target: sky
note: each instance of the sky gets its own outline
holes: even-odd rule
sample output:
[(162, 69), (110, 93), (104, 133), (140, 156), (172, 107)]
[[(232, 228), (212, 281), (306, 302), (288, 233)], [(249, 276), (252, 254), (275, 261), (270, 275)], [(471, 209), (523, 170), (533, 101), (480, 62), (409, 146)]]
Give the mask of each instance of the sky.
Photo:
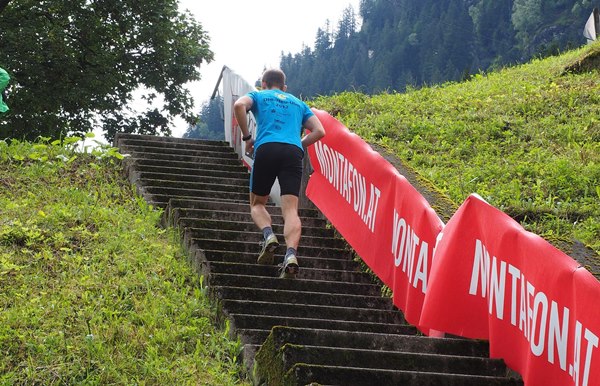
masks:
[[(201, 25), (210, 38), (209, 46), (214, 55), (214, 60), (209, 64), (203, 63), (200, 68), (201, 78), (199, 82), (188, 83), (188, 88), (195, 102), (195, 111), (199, 112), (201, 104), (209, 99), (216, 85), (221, 69), (225, 65), (252, 84), (260, 77), (264, 68), (279, 67), (281, 52), (295, 54), (301, 51), (303, 45), (313, 48), (318, 28), (324, 28), (328, 19), (332, 27), (336, 28), (344, 9), (351, 5), (358, 16), (360, 0), (305, 0), (301, 1), (271, 0), (257, 0), (253, 1), (237, 0), (179, 0), (180, 11), (188, 10)], [(184, 121), (177, 121), (172, 131), (174, 137), (181, 137), (188, 128)]]

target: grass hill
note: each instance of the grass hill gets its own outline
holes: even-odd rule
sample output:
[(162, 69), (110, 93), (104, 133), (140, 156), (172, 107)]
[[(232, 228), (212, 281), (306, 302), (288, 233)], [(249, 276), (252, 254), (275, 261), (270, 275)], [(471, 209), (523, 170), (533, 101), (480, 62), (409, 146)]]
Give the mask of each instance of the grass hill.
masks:
[(236, 356), (239, 351), (238, 344), (229, 340), (227, 330), (216, 328), (215, 315), (200, 278), (189, 265), (176, 234), (159, 227), (160, 213), (135, 194), (122, 172), (122, 167), (114, 150), (80, 154), (73, 151), (74, 140), (70, 138), (63, 144), (41, 140), (38, 144), (0, 141), (0, 385), (134, 384), (175, 385), (228, 385), (241, 384)]
[[(0, 384), (149, 384), (172, 385), (197, 384), (230, 385), (247, 383), (240, 381), (237, 361), (238, 343), (229, 340), (227, 330), (214, 327), (215, 312), (207, 298), (201, 280), (190, 268), (175, 232), (159, 228), (160, 213), (137, 197), (121, 172), (118, 156), (112, 149), (78, 154), (72, 148), (77, 139), (67, 139), (62, 143), (41, 139), (38, 143), (0, 142)], [(521, 221), (526, 228), (552, 240), (577, 238), (600, 252), (600, 89), (599, 72), (600, 44), (595, 44), (551, 58), (488, 74), (481, 74), (464, 83), (451, 83), (404, 93), (369, 96), (351, 92), (317, 99), (313, 105), (329, 111), (360, 136), (393, 152), (428, 182), (450, 198), (450, 205), (457, 206), (473, 191)]]
[(312, 106), (328, 111), (349, 128), (371, 143), (385, 147), (395, 154), (424, 180), (435, 186), (458, 207), (470, 193), (478, 193), (491, 204), (517, 219), (527, 229), (568, 250), (574, 238), (594, 249), (596, 257), (600, 250), (600, 42), (556, 56), (486, 74), (478, 74), (468, 81), (412, 90), (401, 94), (391, 93), (372, 96), (349, 92), (330, 97), (321, 97), (312, 102)]

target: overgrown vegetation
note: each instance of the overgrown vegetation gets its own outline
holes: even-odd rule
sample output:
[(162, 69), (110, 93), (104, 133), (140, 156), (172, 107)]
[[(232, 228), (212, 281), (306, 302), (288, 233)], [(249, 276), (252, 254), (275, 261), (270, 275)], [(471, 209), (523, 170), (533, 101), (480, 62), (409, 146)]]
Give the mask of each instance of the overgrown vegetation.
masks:
[(204, 291), (201, 278), (190, 268), (174, 231), (158, 228), (161, 213), (137, 196), (121, 174), (120, 156), (112, 147), (75, 152), (79, 138), (52, 142), (45, 138), (35, 143), (0, 141), (0, 384), (29, 384), (52, 385), (65, 384), (228, 385), (249, 383), (240, 379), (241, 368), (236, 359), (240, 343), (229, 340), (227, 328), (215, 328), (215, 314)]
[[(476, 75), (470, 81), (408, 91), (402, 94), (392, 93), (370, 96), (359, 93), (342, 93), (332, 97), (318, 97), (311, 105), (328, 111), (352, 130), (367, 140), (386, 146), (438, 187), (459, 205), (470, 193), (478, 193), (490, 203), (515, 217), (529, 230), (550, 239), (582, 240), (600, 254), (600, 86), (597, 59), (600, 54), (600, 44), (594, 44), (554, 57), (487, 74)], [(588, 67), (579, 65), (584, 62), (597, 64)], [(584, 69), (580, 72), (566, 71), (575, 68)]]

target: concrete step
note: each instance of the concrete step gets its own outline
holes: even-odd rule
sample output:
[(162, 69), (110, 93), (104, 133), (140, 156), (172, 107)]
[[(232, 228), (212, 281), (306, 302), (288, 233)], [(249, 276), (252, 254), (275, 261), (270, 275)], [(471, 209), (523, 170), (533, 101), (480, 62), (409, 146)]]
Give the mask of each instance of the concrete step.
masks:
[(196, 146), (192, 147), (188, 146), (161, 146), (147, 142), (139, 141), (136, 143), (127, 142), (120, 147), (125, 153), (136, 154), (158, 154), (172, 156), (196, 156), (209, 157), (221, 159), (239, 159), (238, 155), (230, 149), (218, 147), (202, 146)]
[(240, 166), (240, 161), (236, 158), (232, 158), (226, 154), (221, 154), (221, 157), (216, 157), (212, 154), (208, 153), (200, 153), (197, 155), (183, 155), (164, 153), (145, 153), (134, 151), (131, 152), (131, 157), (135, 159), (141, 159), (146, 161), (153, 160), (159, 161), (161, 166), (170, 161), (179, 162), (195, 163), (200, 164), (207, 163), (219, 165), (238, 167)]
[[(370, 283), (372, 280), (370, 275), (364, 272), (337, 270), (330, 270), (318, 268), (309, 268), (303, 265), (303, 260), (300, 256), (298, 260), (300, 267), (300, 272), (296, 275), (296, 280), (318, 280), (357, 283)], [(246, 264), (235, 262), (209, 262), (206, 267), (212, 272), (220, 274), (228, 274), (244, 276), (278, 277), (280, 272), (280, 267), (277, 265)], [(282, 253), (277, 260), (282, 260), (284, 254)]]
[[(263, 234), (254, 225), (254, 229), (247, 230), (240, 230), (214, 229), (208, 228), (186, 227), (185, 232), (189, 234), (189, 237), (196, 238), (213, 239), (233, 241), (250, 242), (261, 242), (263, 239)], [(304, 231), (300, 240), (302, 247), (325, 247), (334, 248), (342, 250), (346, 249), (346, 244), (343, 240), (330, 237), (321, 237), (308, 235)], [(285, 237), (281, 234), (276, 232), (281, 248), (285, 243)]]
[(224, 148), (231, 149), (228, 143), (224, 141), (220, 141), (197, 139), (178, 138), (176, 137), (135, 134), (119, 132), (115, 135), (114, 146), (117, 147), (124, 143), (137, 142), (149, 142), (156, 145), (163, 144), (166, 146), (194, 146), (199, 145), (220, 147)]
[(358, 349), (303, 345), (286, 344), (280, 348), (285, 367), (290, 368), (297, 363), (339, 367), (346, 367), (350, 363), (360, 363), (361, 368), (372, 369), (399, 370), (404, 371), (434, 373), (460, 374), (493, 377), (506, 376), (506, 366), (502, 360), (479, 357), (470, 357), (424, 353), (399, 352), (394, 351)]
[[(437, 385), (453, 384), (494, 385), (520, 385), (520, 381), (505, 376), (507, 371), (504, 362), (487, 358), (487, 345), (477, 341), (458, 339), (435, 339), (413, 335), (364, 333), (332, 330), (275, 326), (254, 357), (255, 381), (271, 384), (308, 384), (314, 382), (321, 384), (361, 384), (370, 385), (377, 381), (384, 384)], [(251, 340), (253, 331), (243, 330), (245, 339)], [(296, 374), (299, 364), (306, 367), (306, 373)], [(372, 338), (372, 343), (385, 343), (381, 345), (369, 345), (365, 337)], [(310, 372), (312, 368), (325, 370), (321, 372)], [(440, 347), (449, 352), (439, 352)]]
[[(155, 193), (150, 193), (138, 188), (138, 194), (142, 195), (149, 203), (152, 203), (168, 212), (168, 203), (173, 198), (187, 199), (190, 198), (202, 198), (208, 200), (223, 200), (227, 202), (237, 202), (242, 203), (248, 201), (247, 196), (244, 200), (237, 196), (231, 199), (230, 195), (223, 193), (218, 193), (207, 191), (197, 191), (193, 197), (188, 195), (186, 196), (180, 196), (167, 194)], [(163, 219), (163, 224), (168, 225), (167, 219)], [(182, 192), (185, 194), (189, 194), (189, 192)]]
[(136, 170), (143, 171), (147, 171), (158, 170), (164, 168), (189, 169), (196, 169), (200, 171), (207, 169), (217, 170), (221, 172), (244, 172), (248, 173), (248, 169), (240, 163), (235, 164), (235, 163), (222, 164), (218, 163), (218, 160), (208, 159), (204, 162), (200, 162), (187, 160), (166, 160), (159, 158), (134, 158), (125, 158), (123, 161), (125, 167), (129, 169), (135, 168)]
[(191, 181), (168, 179), (163, 180), (157, 179), (149, 179), (140, 177), (140, 183), (147, 187), (154, 187), (164, 189), (179, 190), (212, 190), (224, 192), (244, 193), (248, 198), (249, 191), (249, 187), (246, 180), (229, 180), (222, 178), (204, 178), (199, 181)]
[[(248, 211), (231, 211), (226, 204), (231, 204), (231, 201), (223, 202), (223, 208), (219, 210), (219, 202), (213, 202), (215, 208), (209, 209), (173, 208), (173, 198), (170, 202), (167, 214), (169, 217), (169, 224), (173, 225), (177, 225), (179, 218), (193, 218), (199, 220), (209, 219), (209, 220), (245, 223), (252, 220), (250, 216), (250, 211), (248, 206)], [(324, 231), (333, 230), (325, 227), (326, 221), (319, 218), (309, 217), (301, 217), (302, 224), (303, 228), (318, 228)], [(283, 226), (283, 218), (279, 211), (270, 210), (273, 226), (278, 227)], [(237, 202), (240, 206), (249, 200), (246, 196), (246, 200)], [(280, 235), (283, 232), (279, 231)]]
[[(231, 148), (224, 142), (119, 134), (114, 138), (122, 152), (132, 154), (123, 160), (123, 167), (129, 179), (148, 202), (164, 209), (163, 224), (179, 228), (191, 263), (205, 279), (209, 294), (216, 304), (220, 317), (230, 320), (232, 335), (241, 339), (243, 360), (249, 371), (255, 367), (254, 383), (301, 385), (313, 383), (344, 385), (402, 384), (417, 385), (521, 385), (521, 381), (508, 376), (503, 362), (489, 359), (487, 342), (453, 338), (435, 339), (422, 336), (414, 326), (407, 325), (402, 314), (388, 297), (382, 297), (382, 286), (362, 269), (363, 265), (354, 259), (353, 252), (328, 224), (320, 212), (314, 209), (299, 209), (304, 232), (298, 252), (301, 269), (297, 279), (279, 279), (278, 274), (285, 247), (279, 246), (274, 265), (258, 265), (256, 261), (262, 236), (251, 219), (248, 201), (248, 171)], [(283, 245), (281, 209), (270, 203), (267, 207), (273, 221), (273, 228)]]
[[(341, 259), (332, 259), (316, 257), (306, 257), (302, 257), (302, 268), (317, 268), (337, 271), (342, 270), (348, 271), (363, 272), (361, 265), (356, 261)], [(212, 262), (237, 262), (245, 264), (252, 264), (256, 263), (258, 254), (257, 251), (244, 253), (245, 252), (220, 251), (203, 249), (202, 251), (206, 260)], [(276, 254), (275, 265), (282, 262), (282, 256), (277, 256)]]
[[(234, 202), (219, 202), (195, 199), (178, 199), (176, 198), (171, 201), (171, 206), (173, 209), (186, 210), (191, 210), (195, 209), (202, 210), (220, 211), (240, 213), (246, 214), (249, 219), (250, 207), (247, 199), (244, 203)], [(304, 220), (307, 218), (312, 218), (321, 219), (321, 226), (325, 227), (327, 223), (322, 217), (319, 212), (313, 209), (303, 208), (299, 208), (299, 216)], [(271, 216), (281, 216), (281, 209), (273, 205), (268, 205), (267, 210)]]
[[(172, 167), (170, 163), (163, 165), (149, 165), (139, 161), (135, 166), (135, 172), (140, 173), (158, 173), (170, 175), (184, 176), (211, 177), (220, 177), (236, 179), (245, 179), (247, 182), (249, 178), (249, 173), (247, 169), (242, 167), (238, 167), (222, 169), (218, 168), (216, 164), (203, 164), (199, 165), (195, 164), (185, 165), (189, 167)], [(139, 160), (132, 160), (131, 163), (134, 163)]]
[(200, 175), (190, 174), (163, 173), (154, 171), (149, 171), (147, 172), (139, 172), (136, 177), (144, 181), (165, 181), (170, 186), (174, 186), (171, 184), (175, 181), (180, 187), (182, 183), (187, 184), (203, 184), (208, 183), (224, 185), (229, 185), (246, 187), (249, 186), (248, 178), (247, 174), (240, 177), (230, 177), (222, 175), (223, 174), (212, 176), (205, 174)]
[(402, 324), (404, 321), (402, 314), (396, 310), (344, 307), (327, 305), (329, 306), (294, 303), (277, 303), (256, 301), (223, 299), (221, 302), (223, 308), (227, 313), (238, 314), (249, 314), (291, 317), (308, 317), (316, 319), (353, 321), (381, 323), (393, 323)]
[(489, 347), (487, 342), (478, 340), (446, 338), (432, 338), (421, 335), (384, 334), (374, 333), (367, 333), (352, 331), (342, 331), (322, 329), (297, 328), (274, 326), (269, 337), (272, 347), (281, 347), (285, 344), (307, 345), (359, 349), (422, 353), (426, 353), (472, 357), (489, 357)]
[(417, 333), (417, 329), (413, 326), (405, 324), (389, 323), (380, 323), (355, 321), (341, 320), (328, 320), (299, 317), (287, 317), (266, 315), (244, 314), (229, 314), (232, 323), (232, 327), (243, 329), (251, 328), (263, 330), (270, 330), (275, 326), (285, 326), (301, 328), (320, 329), (325, 329), (341, 331), (366, 332), (385, 334), (392, 334), (413, 335)]
[(231, 200), (241, 202), (248, 201), (249, 191), (243, 192), (241, 188), (240, 191), (226, 190), (218, 190), (219, 186), (211, 185), (202, 190), (165, 187), (159, 186), (144, 186), (139, 189), (153, 199), (151, 201), (162, 202), (166, 207), (171, 197), (192, 198), (204, 198), (214, 200)]
[(424, 386), (515, 386), (522, 385), (521, 381), (504, 377), (493, 377), (440, 373), (430, 373), (400, 370), (368, 369), (357, 367), (329, 366), (298, 363), (286, 372), (285, 376), (269, 384), (302, 385), (349, 385), (358, 386), (389, 385)]
[(378, 296), (359, 295), (339, 293), (331, 294), (333, 293), (314, 292), (310, 291), (302, 292), (281, 289), (277, 290), (271, 289), (240, 287), (228, 287), (220, 286), (212, 288), (213, 293), (220, 299), (239, 300), (251, 300), (264, 302), (281, 303), (288, 303), (314, 305), (366, 308), (378, 309), (397, 310), (394, 306), (391, 299)]
[(381, 287), (375, 284), (365, 283), (337, 282), (322, 280), (283, 280), (277, 277), (253, 276), (243, 276), (232, 274), (220, 274), (212, 273), (205, 278), (207, 285), (212, 287), (225, 286), (237, 287), (260, 288), (269, 288), (277, 290), (281, 289), (304, 292), (309, 292), (313, 291), (318, 292), (345, 293), (358, 293), (373, 296), (381, 294)]
[[(229, 251), (249, 253), (258, 253), (260, 249), (259, 243), (261, 240), (260, 236), (256, 241), (235, 241), (212, 239), (208, 239), (188, 237), (188, 234), (184, 234), (184, 241), (188, 248), (196, 247), (202, 249)], [(298, 257), (301, 258), (304, 256), (311, 257), (319, 257), (335, 259), (350, 259), (352, 254), (351, 250), (346, 250), (338, 248), (320, 247), (301, 245), (298, 248)]]
[[(226, 231), (232, 231), (243, 232), (253, 234), (253, 240), (255, 235), (260, 235), (262, 234), (254, 223), (250, 218), (249, 214), (245, 213), (246, 221), (240, 219), (236, 221), (226, 220), (222, 220), (211, 218), (189, 217), (177, 218), (176, 225), (183, 229), (188, 228), (199, 228), (218, 229)], [(302, 230), (302, 237), (307, 236), (333, 239), (335, 235), (333, 230), (317, 226), (308, 226), (303, 223)], [(283, 234), (283, 221), (272, 225), (273, 230), (282, 243), (284, 239)]]

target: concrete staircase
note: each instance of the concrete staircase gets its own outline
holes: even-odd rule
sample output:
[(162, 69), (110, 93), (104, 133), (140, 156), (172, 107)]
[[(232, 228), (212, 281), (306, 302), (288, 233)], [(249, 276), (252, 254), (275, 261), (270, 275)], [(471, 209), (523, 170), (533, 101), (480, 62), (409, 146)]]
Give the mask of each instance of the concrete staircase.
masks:
[[(241, 339), (243, 347), (242, 357), (255, 385), (307, 385), (522, 385), (520, 379), (508, 370), (502, 360), (488, 358), (487, 342), (451, 338), (435, 339), (420, 335), (414, 327), (407, 324), (402, 314), (387, 297), (381, 297), (382, 288), (353, 257), (352, 251), (314, 208), (301, 208), (303, 232), (299, 253), (301, 271), (297, 279), (279, 279), (277, 266), (266, 266), (255, 264), (261, 234), (250, 219), (248, 202), (248, 172), (225, 142), (205, 141), (125, 134), (118, 134), (114, 143), (122, 153), (132, 155), (124, 160), (125, 173), (141, 195), (150, 203), (165, 210), (165, 224), (179, 228), (192, 263), (203, 276), (223, 319), (230, 321), (232, 337)], [(274, 230), (282, 242), (282, 219), (278, 207), (270, 206)], [(277, 255), (281, 261), (283, 245)]]

